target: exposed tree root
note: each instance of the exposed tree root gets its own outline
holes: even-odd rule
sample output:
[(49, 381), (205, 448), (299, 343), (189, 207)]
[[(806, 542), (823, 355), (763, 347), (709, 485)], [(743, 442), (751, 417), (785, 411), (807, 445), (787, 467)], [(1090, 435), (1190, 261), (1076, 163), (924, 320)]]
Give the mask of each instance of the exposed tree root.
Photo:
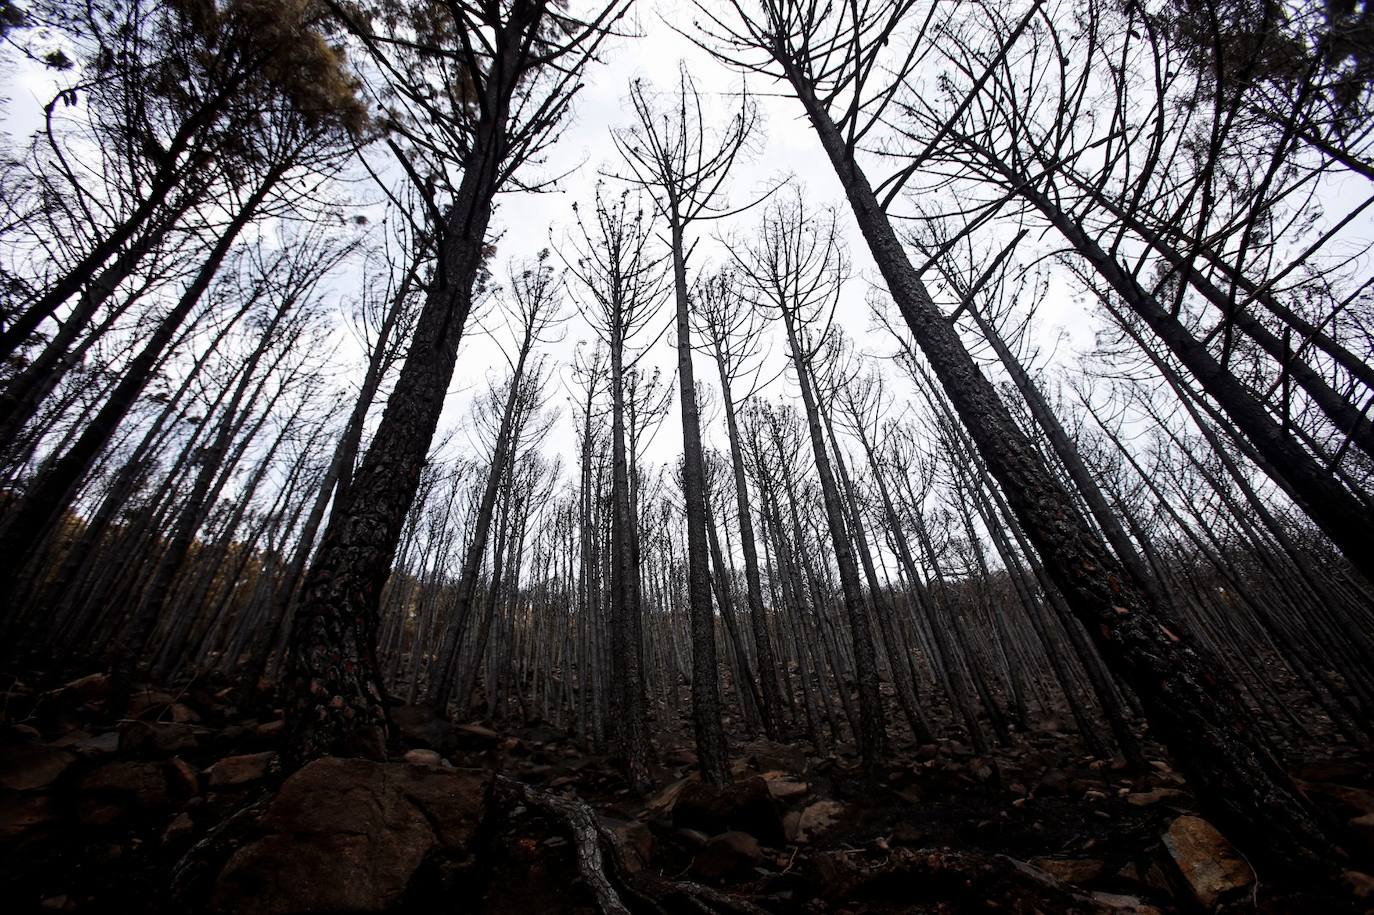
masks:
[(496, 776), (492, 791), (494, 800), (503, 804), (519, 801), (559, 822), (570, 835), (575, 851), (578, 871), (604, 915), (633, 915), (644, 912), (661, 913), (691, 911), (720, 915), (767, 915), (766, 911), (743, 898), (707, 886), (684, 880), (667, 881), (650, 878), (635, 879), (624, 868), (621, 844), (617, 837), (602, 824), (592, 809), (580, 800), (539, 790), (504, 776)]
[(633, 915), (617, 892), (617, 882), (623, 888), (627, 882), (620, 870), (617, 844), (613, 835), (603, 828), (591, 808), (579, 800), (539, 790), (504, 776), (495, 776), (492, 793), (493, 799), (499, 802), (520, 801), (561, 823), (569, 833), (575, 850), (578, 872), (593, 895), (603, 915)]

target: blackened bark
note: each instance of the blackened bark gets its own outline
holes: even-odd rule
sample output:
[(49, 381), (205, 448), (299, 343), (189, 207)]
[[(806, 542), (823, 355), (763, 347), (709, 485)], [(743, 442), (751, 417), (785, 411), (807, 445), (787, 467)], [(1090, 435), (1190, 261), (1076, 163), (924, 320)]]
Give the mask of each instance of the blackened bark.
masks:
[(1155, 586), (1150, 571), (1104, 496), (1099, 485), (1080, 457), (1076, 446), (1070, 438), (1037, 385), (1007, 345), (995, 327), (973, 306), (968, 311), (991, 346), (1029, 407), (1033, 416), (1044, 432), (1056, 456), (1067, 471), (1117, 557), (1133, 577), (1137, 585), (1156, 603), (1162, 602), (1162, 596)]
[[(1088, 235), (1081, 225), (1008, 167), (1002, 165), (1009, 181), (1017, 181), (1018, 192), (1042, 213), (1182, 363), (1266, 460), (1270, 470), (1286, 485), (1312, 519), (1368, 581), (1374, 582), (1374, 553), (1368, 546), (1374, 539), (1374, 516), (1278, 423), (1252, 394), (1165, 308)], [(1353, 434), (1364, 426), (1361, 416), (1355, 427), (1342, 430)]]
[(834, 462), (844, 489), (856, 548), (868, 584), (873, 613), (876, 617), (883, 634), (883, 641), (898, 701), (917, 741), (921, 743), (934, 742), (934, 736), (921, 706), (908, 658), (904, 656), (903, 641), (898, 634), (895, 612), (889, 596), (880, 583), (873, 561), (868, 537), (864, 526), (857, 492), (852, 481), (829, 415), (827, 411), (823, 415), (826, 430), (834, 447)]
[(760, 711), (765, 732), (770, 738), (777, 738), (781, 701), (777, 680), (777, 667), (764, 609), (758, 558), (743, 456), (729, 378), (722, 354), (717, 351), (716, 358), (723, 395), (739, 524), (741, 548), (744, 562), (751, 625), (756, 648), (756, 662), (760, 691)]
[(690, 334), (690, 317), (682, 227), (675, 214), (671, 218), (671, 238), (675, 294), (679, 395), (683, 432), (683, 484), (687, 529), (688, 597), (693, 650), (692, 671), (693, 722), (702, 779), (711, 784), (727, 784), (731, 781), (726, 743), (721, 720), (717, 655), (709, 569), (710, 554), (707, 532), (707, 504), (699, 412), (697, 404)]
[(805, 411), (808, 429), (841, 582), (841, 587), (851, 631), (859, 695), (860, 747), (862, 766), (867, 777), (876, 779), (884, 761), (887, 740), (885, 720), (878, 680), (876, 647), (870, 618), (865, 604), (854, 555), (834, 474), (827, 454), (808, 360), (800, 341), (793, 314), (784, 307), (783, 316)]
[(1073, 613), (1085, 624), (1110, 664), (1122, 674), (1143, 702), (1153, 729), (1172, 752), (1199, 797), (1229, 835), (1280, 866), (1325, 872), (1335, 859), (1332, 844), (1312, 810), (1251, 725), (1232, 684), (1169, 627), (1080, 518), (1069, 495), (1047, 469), (957, 335), (931, 299), (846, 142), (805, 76), (789, 59), (782, 60), (788, 77), (825, 149), (875, 261), (908, 326)]
[(488, 106), (444, 230), (442, 272), (430, 289), (407, 356), (370, 447), (363, 458), (345, 500), (337, 501), (314, 561), (304, 581), (288, 647), (288, 757), (295, 767), (321, 755), (386, 757), (388, 729), (375, 645), (381, 593), (389, 575), (405, 517), (414, 499), (455, 365), (459, 343), (472, 305), (472, 290), (484, 259), (486, 233), (506, 142), (504, 133), (509, 96), (498, 93)]
[(642, 610), (638, 548), (639, 530), (631, 486), (625, 424), (625, 383), (623, 312), (617, 309), (611, 340), (612, 450), (612, 491), (610, 576), (611, 690), (614, 734), (619, 754), (631, 783), (638, 791), (649, 787), (647, 718), (643, 665), (643, 644), (640, 621)]
[(0, 539), (0, 594), (8, 598), (17, 584), (18, 573), (34, 544), (39, 544), (68, 507), (76, 489), (152, 377), (152, 369), (206, 291), (230, 251), (239, 232), (256, 216), (257, 211), (286, 171), (285, 166), (276, 166), (263, 178), (226, 227), (192, 281), (127, 366), (123, 376), (102, 407), (75, 442), (36, 482), (23, 499)]
[[(177, 161), (190, 151), (197, 160), (211, 158), (195, 148), (197, 136), (221, 114), (238, 82), (237, 78), (229, 82), (200, 109), (180, 125), (160, 157), (165, 164), (158, 169), (149, 185), (147, 193), (134, 209), (53, 282), (0, 333), (0, 357), (9, 356), (25, 343), (43, 322), (54, 315), (63, 304), (80, 290), (101, 267), (139, 233), (166, 203), (172, 191), (203, 161)], [(134, 270), (147, 250), (136, 244), (127, 253), (138, 254), (136, 258), (122, 257), (115, 263), (122, 273), (115, 285)], [(188, 201), (177, 205), (178, 213), (190, 205)]]
[(251, 695), (267, 672), (269, 663), (294, 619), (304, 572), (331, 499), (340, 502), (346, 499), (367, 414), (377, 393), (393, 350), (392, 338), (418, 270), (418, 253), (401, 283), (379, 330), (363, 381), (297, 540), (295, 550), (274, 595), (267, 624), (255, 627), (248, 648), (248, 659), (237, 678), (241, 695)]
[(520, 400), (524, 392), (524, 374), (534, 337), (534, 327), (529, 327), (521, 342), (517, 359), (498, 429), (492, 456), (460, 577), (451, 616), (440, 654), (440, 675), (430, 699), (439, 712), (445, 711), (451, 698), (456, 679), (463, 634), (467, 627), (476, 592), (482, 562), (485, 555), (498, 494), (508, 471), (514, 452), (514, 429)]
[[(238, 409), (254, 380), (258, 363), (273, 343), (276, 329), (286, 317), (290, 303), (278, 308), (261, 335), (258, 345), (240, 370), (240, 379), (224, 410), (216, 434), (201, 454), (195, 481), (173, 527), (166, 550), (159, 559), (149, 582), (118, 642), (115, 655), (114, 695), (123, 697), (135, 674), (147, 671), (152, 660), (145, 652), (145, 647), (163, 612), (174, 582), (193, 544), (206, 512), (228, 479), (220, 473), (234, 438), (249, 412)], [(265, 374), (258, 385), (258, 394), (266, 380)], [(194, 613), (199, 608), (191, 607), (185, 612)], [(256, 400), (255, 396), (248, 399), (250, 406)], [(271, 409), (263, 412), (264, 420)]]

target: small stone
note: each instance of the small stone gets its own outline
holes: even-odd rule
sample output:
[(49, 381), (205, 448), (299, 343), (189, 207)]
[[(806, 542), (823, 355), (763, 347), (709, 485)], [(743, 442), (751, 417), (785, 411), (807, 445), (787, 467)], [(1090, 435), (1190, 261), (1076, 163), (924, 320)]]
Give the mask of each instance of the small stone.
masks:
[(163, 832), (162, 841), (164, 845), (173, 848), (179, 848), (188, 845), (191, 837), (194, 832), (194, 822), (188, 814), (183, 812), (177, 815)]
[(193, 796), (200, 793), (199, 775), (195, 768), (179, 757), (173, 757), (167, 764), (168, 775), (174, 789), (179, 793), (185, 796)]
[(1094, 892), (1092, 896), (1093, 901), (1099, 905), (1104, 913), (1111, 913), (1111, 915), (1161, 915), (1161, 911), (1157, 908), (1141, 901), (1138, 897), (1112, 893)]
[(655, 813), (665, 813), (672, 808), (683, 788), (687, 784), (687, 780), (683, 779), (670, 785), (653, 798), (645, 805), (648, 810)]
[(809, 787), (807, 783), (783, 779), (767, 780), (769, 792), (775, 799), (782, 800), (803, 796), (809, 792)]
[(1044, 774), (1034, 790), (1034, 795), (1038, 797), (1045, 796), (1060, 796), (1068, 794), (1071, 784), (1068, 774), (1058, 769), (1051, 769)]
[(674, 835), (679, 838), (686, 844), (692, 847), (702, 847), (708, 842), (710, 837), (698, 830), (687, 828), (680, 828), (675, 831)]
[(84, 731), (74, 731), (53, 742), (53, 746), (69, 749), (84, 757), (98, 757), (112, 755), (118, 751), (120, 736), (115, 730), (96, 735), (92, 735)]
[(188, 706), (182, 703), (174, 703), (171, 707), (171, 713), (173, 722), (178, 723), (198, 723), (201, 719), (200, 714)]
[(654, 843), (653, 834), (645, 823), (638, 820), (619, 820), (602, 816), (599, 821), (616, 836), (623, 863), (629, 873), (636, 873), (651, 863)]
[(199, 743), (190, 724), (184, 723), (164, 723), (136, 720), (124, 723), (119, 732), (119, 753), (149, 759), (164, 758), (195, 749)]
[(711, 838), (697, 855), (693, 863), (693, 871), (697, 876), (708, 879), (720, 879), (747, 873), (764, 858), (757, 839), (743, 831), (729, 831)]
[(497, 743), (501, 742), (501, 736), (493, 730), (482, 725), (473, 723), (458, 725), (456, 729), (461, 735), (483, 741), (489, 741), (493, 743)]
[(1368, 814), (1353, 818), (1349, 822), (1349, 828), (1354, 837), (1369, 855), (1374, 856), (1374, 814)]
[(407, 748), (415, 747), (436, 749), (442, 753), (450, 754), (458, 749), (457, 731), (451, 722), (428, 705), (413, 706), (406, 705), (390, 709), (390, 718), (401, 746)]
[(1355, 897), (1362, 900), (1374, 900), (1374, 877), (1362, 872), (1351, 870), (1345, 870), (1342, 875), (1342, 881)]
[(903, 846), (923, 846), (928, 840), (928, 836), (925, 830), (910, 823), (902, 823), (895, 827), (889, 840), (891, 844)]
[(146, 718), (155, 719), (168, 709), (176, 701), (176, 697), (166, 692), (148, 689), (134, 691), (131, 697), (124, 717), (131, 719)]
[(1184, 792), (1170, 788), (1156, 788), (1146, 792), (1129, 793), (1125, 796), (1127, 803), (1137, 807), (1147, 807), (1161, 802), (1174, 800), (1184, 796)]
[(406, 752), (403, 757), (405, 762), (413, 765), (442, 766), (444, 761), (438, 751), (427, 749), (413, 749)]
[(712, 835), (734, 830), (747, 832), (766, 844), (779, 845), (784, 838), (781, 817), (765, 780), (757, 777), (725, 785), (717, 786), (691, 780), (684, 784), (673, 805), (672, 818), (675, 827), (697, 829)]
[(1248, 864), (1237, 855), (1228, 841), (1207, 821), (1195, 816), (1181, 816), (1173, 821), (1163, 837), (1164, 847), (1189, 886), (1195, 899), (1204, 908), (1209, 909), (1224, 896), (1249, 885), (1254, 881), (1254, 875)]
[(1101, 860), (1085, 858), (1080, 859), (1046, 858), (1032, 858), (1029, 862), (1062, 882), (1073, 884), (1083, 884), (1098, 878), (1103, 873), (1105, 866)]
[(82, 701), (91, 702), (103, 700), (109, 695), (111, 685), (109, 675), (104, 673), (93, 673), (68, 682), (62, 687), (67, 691), (77, 695)]
[(1156, 861), (1151, 863), (1145, 873), (1143, 880), (1144, 884), (1153, 890), (1169, 896), (1173, 895), (1174, 891), (1169, 878), (1165, 873), (1161, 863)]
[(784, 742), (761, 739), (743, 745), (740, 749), (757, 769), (764, 772), (774, 771), (792, 773), (804, 773), (807, 767), (806, 755), (799, 747)]
[(276, 752), (266, 752), (227, 757), (217, 762), (209, 771), (209, 787), (214, 788), (235, 787), (258, 781), (266, 777), (277, 756)]
[(170, 802), (168, 778), (163, 764), (153, 762), (115, 761), (106, 764), (86, 775), (80, 782), (77, 809), (79, 819), (88, 825), (103, 826), (112, 824), (131, 814), (146, 814), (166, 809)]
[(835, 824), (845, 808), (843, 804), (829, 799), (822, 799), (808, 806), (800, 813), (795, 840), (799, 843), (806, 843)]
[(55, 822), (58, 817), (48, 797), (44, 795), (7, 794), (0, 797), (0, 840), (8, 841), (21, 838)]
[(22, 791), (41, 790), (49, 788), (77, 758), (75, 754), (65, 750), (51, 748), (40, 744), (10, 746), (0, 756), (0, 787), (11, 790)]
[(285, 733), (286, 722), (282, 719), (278, 719), (273, 721), (262, 723), (256, 727), (254, 733), (257, 738), (267, 740), (279, 738)]

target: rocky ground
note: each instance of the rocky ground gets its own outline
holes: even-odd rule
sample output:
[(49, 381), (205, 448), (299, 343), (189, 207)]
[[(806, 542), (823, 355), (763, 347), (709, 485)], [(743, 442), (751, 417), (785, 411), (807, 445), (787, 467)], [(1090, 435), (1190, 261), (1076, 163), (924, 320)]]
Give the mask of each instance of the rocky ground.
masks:
[(278, 709), (236, 709), (228, 691), (143, 689), (119, 717), (107, 710), (108, 680), (94, 675), (45, 691), (7, 680), (0, 751), (0, 879), (6, 911), (291, 913), (302, 912), (746, 912), (750, 913), (1015, 912), (1166, 913), (1374, 911), (1374, 790), (1374, 759), (1352, 753), (1300, 767), (1303, 788), (1339, 824), (1352, 855), (1339, 884), (1320, 888), (1285, 886), (1261, 875), (1201, 815), (1184, 779), (1159, 759), (1144, 773), (1077, 755), (1077, 742), (1051, 724), (987, 758), (952, 740), (901, 749), (879, 788), (861, 782), (852, 756), (813, 757), (799, 747), (759, 740), (734, 746), (735, 786), (716, 790), (695, 781), (690, 741), (678, 735), (659, 745), (658, 791), (646, 800), (631, 793), (605, 759), (585, 755), (562, 733), (549, 728), (496, 729), (483, 723), (452, 724), (421, 707), (392, 709), (404, 756), (387, 763), (324, 758), (285, 778), (277, 753), (285, 728)]

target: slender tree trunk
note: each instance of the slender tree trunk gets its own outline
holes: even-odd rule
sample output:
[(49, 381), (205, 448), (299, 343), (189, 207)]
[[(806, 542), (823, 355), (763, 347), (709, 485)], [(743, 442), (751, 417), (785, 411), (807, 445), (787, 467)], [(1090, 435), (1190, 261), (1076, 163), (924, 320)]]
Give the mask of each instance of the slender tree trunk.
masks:
[(867, 777), (877, 778), (886, 756), (886, 727), (878, 681), (876, 646), (869, 616), (863, 597), (853, 550), (830, 460), (827, 454), (809, 365), (799, 339), (793, 315), (784, 308), (784, 321), (801, 392), (816, 468), (820, 481), (822, 497), (835, 551), (845, 605), (851, 630), (859, 694), (860, 748), (863, 768)]
[(718, 354), (717, 361), (725, 406), (725, 414), (739, 523), (741, 551), (743, 555), (750, 620), (756, 648), (756, 664), (760, 689), (760, 711), (765, 734), (775, 740), (779, 734), (778, 724), (781, 702), (777, 681), (777, 665), (768, 629), (763, 600), (759, 565), (743, 456), (729, 378), (722, 358)]
[(705, 782), (720, 785), (731, 781), (726, 743), (720, 715), (719, 675), (710, 584), (707, 505), (701, 433), (692, 359), (690, 318), (682, 225), (674, 212), (670, 220), (676, 314), (679, 395), (683, 432), (683, 485), (687, 531), (688, 598), (692, 637), (692, 716), (701, 775)]
[(445, 227), (441, 275), (436, 278), (419, 317), (408, 354), (380, 422), (373, 444), (364, 455), (346, 499), (337, 501), (314, 561), (303, 583), (288, 650), (288, 756), (294, 766), (323, 755), (355, 755), (379, 759), (387, 755), (388, 727), (375, 645), (382, 590), (388, 578), (404, 520), (413, 501), (456, 362), (458, 347), (472, 304), (472, 290), (485, 256), (485, 237), (505, 149), (504, 127), (509, 99), (489, 99)]
[(1039, 459), (953, 329), (933, 303), (846, 142), (803, 74), (787, 61), (789, 80), (800, 98), (841, 183), (861, 231), (901, 313), (1030, 538), (1044, 558), (1046, 568), (1073, 611), (1093, 635), (1108, 661), (1120, 670), (1145, 705), (1155, 733), (1166, 743), (1206, 806), (1238, 841), (1265, 838), (1250, 847), (1286, 866), (1326, 871), (1334, 860), (1332, 846), (1312, 810), (1253, 729), (1232, 684), (1225, 681), (1170, 626), (1123, 574), (1121, 567), (1083, 523), (1066, 492)]
[(511, 462), (518, 411), (523, 411), (520, 401), (524, 395), (524, 373), (533, 338), (528, 333), (522, 341), (496, 437), (492, 457), (458, 584), (453, 612), (440, 654), (440, 677), (430, 698), (438, 711), (446, 710), (456, 684), (463, 633), (466, 629), (477, 588), (480, 569), (486, 550), (498, 494)]
[(23, 498), (0, 539), (0, 597), (9, 598), (21, 568), (32, 545), (40, 542), (68, 508), (76, 489), (151, 379), (151, 370), (210, 285), (241, 230), (252, 220), (263, 202), (287, 169), (280, 165), (272, 168), (237, 212), (172, 310), (164, 316), (138, 353), (125, 368), (125, 372), (104, 405), (73, 444), (39, 479)]
[[(1016, 181), (1019, 193), (1042, 213), (1183, 364), (1267, 461), (1269, 467), (1289, 488), (1304, 509), (1368, 581), (1374, 582), (1374, 552), (1367, 547), (1374, 541), (1374, 515), (1271, 417), (1263, 405), (1186, 328), (1088, 235), (1081, 225), (1013, 171), (1006, 169), (1007, 180)], [(1343, 431), (1351, 434), (1364, 428), (1362, 419), (1343, 422)]]

